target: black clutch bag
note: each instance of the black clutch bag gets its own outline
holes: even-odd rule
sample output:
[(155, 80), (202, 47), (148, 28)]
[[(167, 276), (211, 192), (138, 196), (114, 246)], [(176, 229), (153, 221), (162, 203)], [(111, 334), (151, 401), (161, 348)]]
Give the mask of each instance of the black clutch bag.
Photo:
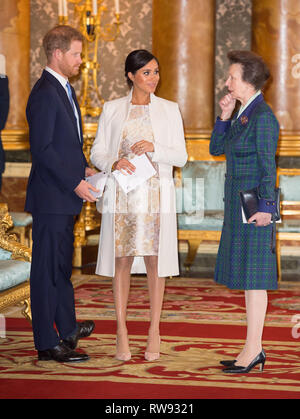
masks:
[[(247, 220), (258, 211), (259, 200), (259, 196), (258, 187), (245, 191), (239, 191), (241, 203), (245, 216)], [(272, 220), (276, 222), (280, 220), (280, 188), (275, 188), (275, 212), (273, 213)]]
[[(258, 211), (259, 201), (259, 196), (258, 187), (245, 191), (239, 191), (241, 203), (245, 216), (247, 220)], [(275, 238), (276, 234), (275, 227), (275, 222), (280, 220), (280, 188), (275, 188), (275, 198), (274, 203), (275, 207), (275, 211), (272, 215), (272, 219), (273, 225), (271, 243), (271, 249), (274, 254), (275, 252)]]

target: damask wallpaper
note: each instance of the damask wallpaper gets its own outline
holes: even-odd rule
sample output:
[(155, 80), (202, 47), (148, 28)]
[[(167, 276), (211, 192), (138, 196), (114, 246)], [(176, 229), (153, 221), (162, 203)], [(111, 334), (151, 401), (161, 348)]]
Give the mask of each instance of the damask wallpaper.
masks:
[[(101, 97), (106, 101), (119, 97), (124, 96), (128, 90), (126, 81), (124, 75), (124, 61), (129, 52), (135, 49), (143, 48), (151, 50), (152, 14), (152, 0), (120, 0), (120, 7), (121, 19), (120, 34), (115, 42), (101, 42), (99, 50), (98, 59), (101, 67), (98, 82)], [(42, 44), (43, 37), (46, 32), (58, 23), (58, 4), (57, 0), (31, 0), (31, 86), (38, 79), (45, 63), (45, 59)], [(104, 0), (108, 10), (103, 17), (106, 23), (113, 20), (114, 0)], [(69, 4), (69, 24), (78, 28), (78, 23), (73, 13), (74, 5)], [(80, 90), (80, 82), (77, 82), (73, 85), (78, 93)]]
[(252, 4), (252, 0), (216, 0), (216, 27), (215, 50), (215, 115), (219, 114), (219, 109), (218, 102), (224, 93), (226, 93), (224, 86), (227, 76), (228, 63), (227, 56), (227, 51), (238, 49), (251, 49), (251, 24)]
[[(152, 0), (120, 0), (121, 22), (120, 35), (115, 42), (102, 42), (99, 51), (99, 62), (101, 66), (101, 71), (99, 77), (100, 94), (106, 101), (124, 95), (128, 92), (124, 76), (124, 61), (127, 54), (132, 50), (138, 48), (152, 49)], [(251, 40), (251, 0), (215, 0), (216, 4), (215, 87), (215, 117), (219, 112), (218, 101), (224, 93), (224, 86), (227, 69), (227, 51), (231, 49), (250, 48)], [(45, 59), (42, 44), (43, 35), (52, 27), (58, 23), (58, 0), (30, 0), (31, 22), (30, 81), (31, 88), (39, 77), (45, 64)], [(7, 161), (30, 161), (29, 153), (25, 151), (7, 151)], [(69, 24), (74, 24), (73, 9), (70, 5), (69, 12)], [(114, 0), (104, 0), (109, 9), (113, 9)], [(80, 82), (75, 82), (75, 88), (78, 94), (80, 90)], [(108, 14), (107, 20), (112, 20), (112, 14)]]
[[(124, 76), (124, 61), (128, 53), (133, 49), (144, 48), (151, 50), (152, 44), (152, 0), (120, 0), (121, 21), (120, 34), (116, 42), (102, 42), (99, 49), (99, 61), (101, 68), (98, 81), (101, 95), (105, 101), (125, 95), (128, 91)], [(215, 89), (216, 102), (215, 109), (215, 114), (219, 113), (217, 103), (220, 97), (224, 92), (223, 86), (226, 78), (227, 64), (226, 53), (231, 49), (245, 49), (250, 48), (251, 38), (251, 0), (216, 0), (216, 48)], [(42, 46), (42, 39), (46, 31), (58, 23), (58, 0), (31, 0), (31, 87), (39, 77), (45, 62)], [(69, 23), (76, 26), (76, 21), (73, 12), (73, 5), (69, 6)], [(109, 10), (114, 10), (114, 0), (104, 0)], [(78, 93), (80, 89), (80, 82), (75, 82), (75, 88)], [(114, 19), (112, 13), (107, 13), (107, 21)]]
[[(119, 0), (122, 24), (120, 28), (120, 34), (116, 42), (102, 42), (99, 49), (99, 61), (101, 69), (98, 79), (101, 95), (105, 101), (124, 96), (128, 91), (124, 75), (124, 60), (128, 53), (134, 49), (141, 48), (152, 49), (152, 0)], [(224, 85), (226, 79), (228, 66), (226, 54), (230, 49), (251, 49), (251, 30), (252, 0), (210, 0), (216, 2), (215, 41), (215, 102), (214, 113), (216, 117), (219, 113), (218, 101), (225, 92)], [(31, 38), (30, 63), (30, 86), (32, 87), (39, 77), (45, 65), (45, 59), (42, 47), (42, 40), (45, 33), (58, 23), (58, 0), (30, 0)], [(29, 162), (31, 157), (28, 151), (6, 151), (6, 162)], [(199, 164), (195, 161), (193, 166), (189, 165), (185, 168), (185, 177), (201, 177)], [(299, 158), (280, 157), (281, 167), (299, 167)], [(69, 24), (77, 26), (72, 8), (70, 5), (69, 12)], [(114, 8), (114, 0), (103, 0), (111, 12)], [(7, 22), (8, 17), (0, 14), (0, 31), (2, 22)], [(74, 86), (78, 94), (81, 86), (81, 81), (76, 81)], [(112, 13), (107, 12), (105, 20), (110, 22), (113, 17)], [(8, 187), (7, 197), (13, 196)], [(203, 0), (185, 0), (190, 1), (200, 2)], [(21, 211), (21, 206), (14, 210)], [(170, 0), (170, 6), (174, 0)]]

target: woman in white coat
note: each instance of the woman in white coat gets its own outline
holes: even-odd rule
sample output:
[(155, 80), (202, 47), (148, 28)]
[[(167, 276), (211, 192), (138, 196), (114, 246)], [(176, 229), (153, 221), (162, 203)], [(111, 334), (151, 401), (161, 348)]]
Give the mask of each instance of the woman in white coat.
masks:
[[(182, 167), (186, 164), (187, 157), (182, 120), (177, 104), (154, 96), (159, 79), (159, 61), (147, 50), (134, 50), (128, 56), (125, 63), (125, 74), (131, 91), (128, 96), (105, 103), (100, 118), (96, 137), (91, 152), (91, 161), (99, 170), (108, 172), (109, 177), (102, 200), (96, 206), (102, 214), (100, 239), (96, 274), (113, 277), (113, 288), (117, 323), (116, 358), (125, 361), (131, 358), (127, 332), (126, 315), (131, 273), (147, 273), (150, 304), (150, 324), (145, 359), (151, 361), (159, 358), (160, 336), (159, 327), (165, 284), (165, 277), (179, 275), (178, 259), (175, 193), (172, 170), (174, 166)], [(121, 189), (111, 174), (115, 169), (130, 176), (136, 168), (129, 160), (133, 157), (145, 153), (157, 171), (155, 175), (126, 195)]]

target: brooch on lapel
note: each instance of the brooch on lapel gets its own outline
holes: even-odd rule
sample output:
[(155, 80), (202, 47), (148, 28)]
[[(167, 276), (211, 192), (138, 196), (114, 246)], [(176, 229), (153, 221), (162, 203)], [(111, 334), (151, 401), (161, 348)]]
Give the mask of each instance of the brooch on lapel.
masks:
[(242, 124), (242, 125), (246, 125), (248, 122), (248, 117), (246, 116), (241, 116), (240, 120)]

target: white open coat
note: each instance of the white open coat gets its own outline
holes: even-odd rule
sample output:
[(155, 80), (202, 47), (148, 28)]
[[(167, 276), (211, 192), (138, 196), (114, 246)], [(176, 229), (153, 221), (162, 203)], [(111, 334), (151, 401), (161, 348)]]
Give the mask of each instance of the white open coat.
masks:
[[(158, 163), (160, 183), (160, 226), (158, 264), (158, 277), (174, 276), (179, 274), (178, 259), (175, 189), (173, 179), (173, 166), (181, 167), (185, 165), (187, 158), (182, 120), (177, 103), (161, 99), (152, 94), (149, 106), (150, 116), (154, 138), (154, 146), (155, 150), (152, 156), (152, 160)], [(91, 161), (99, 170), (111, 173), (112, 164), (118, 160), (119, 147), (122, 136), (123, 127), (128, 115), (132, 94), (132, 90), (128, 96), (105, 103), (99, 121), (96, 137), (91, 150)], [(97, 205), (98, 212), (102, 212), (101, 229), (96, 274), (113, 277), (115, 269), (115, 235), (114, 221), (116, 185), (113, 175), (109, 177), (103, 197)], [(146, 273), (143, 257), (134, 257), (131, 273)]]

